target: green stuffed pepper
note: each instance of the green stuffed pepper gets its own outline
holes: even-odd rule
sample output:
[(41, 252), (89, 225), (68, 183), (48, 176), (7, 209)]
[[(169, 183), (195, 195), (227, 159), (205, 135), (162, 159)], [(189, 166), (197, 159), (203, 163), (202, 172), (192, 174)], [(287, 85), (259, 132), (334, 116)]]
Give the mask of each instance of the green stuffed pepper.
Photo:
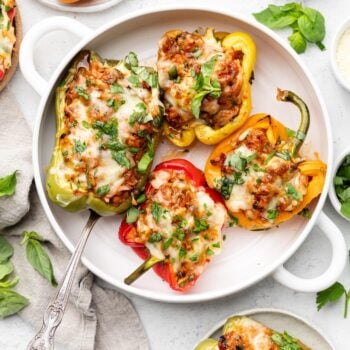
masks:
[(203, 341), (194, 349), (197, 350), (282, 350), (286, 349), (301, 350), (312, 350), (298, 340), (289, 335), (286, 331), (282, 333), (277, 332), (269, 328), (254, 320), (244, 316), (233, 316), (227, 320), (223, 328), (223, 335), (217, 340), (209, 338)]
[(89, 208), (103, 216), (121, 213), (127, 210), (143, 189), (161, 134), (163, 107), (159, 99), (159, 94), (157, 73), (150, 67), (140, 66), (136, 55), (131, 52), (123, 61), (102, 60), (96, 53), (89, 51), (82, 51), (75, 58), (66, 77), (57, 89), (55, 106), (57, 118), (56, 142), (50, 165), (47, 171), (47, 191), (51, 200), (68, 211), (75, 212)]

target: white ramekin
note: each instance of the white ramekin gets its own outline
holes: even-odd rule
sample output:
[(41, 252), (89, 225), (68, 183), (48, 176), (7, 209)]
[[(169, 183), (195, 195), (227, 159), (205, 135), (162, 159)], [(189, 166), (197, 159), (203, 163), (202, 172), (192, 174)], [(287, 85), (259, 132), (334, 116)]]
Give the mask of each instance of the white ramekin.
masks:
[(349, 18), (339, 26), (334, 37), (331, 49), (331, 65), (335, 76), (338, 81), (344, 88), (350, 92), (350, 81), (347, 81), (342, 74), (337, 63), (337, 56), (336, 58), (337, 49), (340, 39), (346, 30), (350, 28), (350, 18)]

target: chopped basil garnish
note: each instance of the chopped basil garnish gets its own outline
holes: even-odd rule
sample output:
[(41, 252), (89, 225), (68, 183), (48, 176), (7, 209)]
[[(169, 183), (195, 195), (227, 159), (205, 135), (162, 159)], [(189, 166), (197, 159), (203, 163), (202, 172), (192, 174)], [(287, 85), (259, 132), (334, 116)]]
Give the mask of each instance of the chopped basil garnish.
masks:
[(126, 218), (126, 222), (129, 224), (136, 222), (136, 221), (138, 218), (140, 213), (138, 209), (137, 208), (132, 206), (128, 209)]
[(194, 233), (199, 233), (208, 229), (209, 227), (209, 225), (205, 219), (199, 219), (195, 217), (194, 216), (194, 220), (195, 224), (193, 230)]
[(212, 247), (216, 248), (220, 248), (220, 242), (215, 242), (217, 243), (212, 244)]
[(116, 94), (123, 93), (124, 91), (123, 87), (117, 83), (113, 83), (111, 87), (111, 93)]
[(136, 198), (136, 203), (139, 204), (140, 204), (146, 201), (147, 198), (145, 194), (143, 193)]
[(181, 259), (185, 257), (186, 257), (187, 253), (186, 250), (182, 247), (180, 247), (179, 252), (179, 258)]
[(138, 77), (139, 78), (147, 83), (150, 87), (154, 88), (158, 87), (158, 77), (157, 72), (153, 69), (149, 67), (132, 67), (132, 70)]
[(101, 131), (102, 133), (114, 138), (118, 135), (118, 124), (116, 119), (115, 118), (111, 118), (107, 123), (105, 123), (101, 121), (97, 121), (92, 124), (92, 128)]
[(163, 210), (159, 204), (160, 203), (154, 202), (153, 201), (151, 208), (151, 212), (154, 219), (157, 224), (163, 213)]
[(163, 244), (163, 249), (168, 249), (171, 245), (173, 241), (173, 239), (171, 238), (167, 239)]
[(112, 151), (112, 158), (120, 165), (125, 168), (130, 169), (131, 167), (131, 163), (129, 159), (128, 159), (126, 155), (126, 151), (124, 150), (120, 150), (118, 151)]
[(206, 255), (209, 256), (211, 256), (215, 254), (213, 250), (212, 250), (208, 247), (206, 251)]
[(238, 218), (233, 215), (234, 214), (229, 214), (230, 218), (231, 219), (229, 223), (229, 227), (233, 227), (237, 225), (238, 223)]
[(75, 140), (74, 145), (74, 150), (75, 152), (80, 154), (86, 150), (87, 146), (85, 142), (82, 143), (80, 140)]
[(86, 100), (89, 100), (89, 96), (85, 89), (84, 89), (81, 87), (78, 86), (75, 88), (78, 95), (82, 97)]
[(292, 184), (288, 183), (286, 192), (288, 196), (298, 201), (302, 198), (302, 194), (296, 190), (294, 186)]
[(195, 254), (193, 255), (190, 257), (189, 256), (190, 261), (194, 262), (198, 261), (198, 257), (199, 259), (198, 254)]
[(131, 67), (136, 67), (140, 64), (139, 63), (137, 56), (134, 52), (130, 52), (126, 58), (127, 63), (129, 63)]
[(85, 120), (83, 120), (82, 123), (83, 126), (88, 129), (89, 127), (90, 129), (90, 124)]
[(104, 196), (110, 192), (110, 187), (108, 184), (106, 185), (101, 186), (96, 189), (96, 194), (100, 196)]
[(153, 232), (149, 238), (148, 241), (150, 243), (156, 243), (161, 241), (162, 240), (162, 236), (159, 233)]
[(146, 173), (147, 170), (149, 166), (153, 159), (153, 158), (148, 152), (146, 153), (145, 153), (139, 161), (138, 164), (138, 169), (137, 167), (138, 172), (142, 174)]
[(312, 214), (311, 213), (310, 209), (308, 208), (304, 208), (297, 214), (304, 217), (307, 219), (310, 219)]
[(141, 86), (140, 81), (138, 76), (134, 74), (133, 74), (128, 77), (128, 81), (132, 84), (133, 87), (139, 88)]
[(267, 212), (267, 219), (272, 221), (276, 219), (279, 213), (280, 212), (276, 209), (268, 209)]

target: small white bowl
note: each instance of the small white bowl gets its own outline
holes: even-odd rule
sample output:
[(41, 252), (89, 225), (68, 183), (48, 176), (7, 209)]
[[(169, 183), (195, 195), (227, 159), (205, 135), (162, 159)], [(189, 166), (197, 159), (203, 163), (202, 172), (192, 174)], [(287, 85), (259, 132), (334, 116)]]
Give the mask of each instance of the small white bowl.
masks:
[(341, 215), (345, 220), (350, 221), (350, 218), (348, 218), (344, 215), (341, 212), (341, 203), (337, 196), (336, 192), (335, 191), (335, 187), (333, 181), (335, 176), (345, 157), (350, 154), (350, 144), (336, 159), (334, 163), (333, 171), (332, 176), (332, 182), (330, 186), (329, 193), (329, 197), (333, 206), (340, 216)]
[(331, 51), (331, 65), (335, 76), (338, 81), (346, 90), (350, 91), (350, 81), (347, 81), (342, 74), (337, 63), (337, 48), (340, 40), (345, 31), (350, 28), (350, 19), (349, 17), (346, 21), (341, 24), (337, 30), (332, 44)]

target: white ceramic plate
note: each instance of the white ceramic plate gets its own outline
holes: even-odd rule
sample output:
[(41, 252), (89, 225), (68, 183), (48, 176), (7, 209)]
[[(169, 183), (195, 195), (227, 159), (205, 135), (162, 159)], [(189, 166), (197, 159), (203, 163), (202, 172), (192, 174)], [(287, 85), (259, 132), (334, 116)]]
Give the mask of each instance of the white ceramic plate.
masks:
[(301, 340), (301, 341), (312, 349), (319, 350), (336, 350), (329, 340), (324, 335), (324, 333), (315, 326), (310, 324), (308, 321), (290, 312), (276, 309), (253, 309), (239, 312), (226, 318), (214, 326), (198, 343), (208, 338), (218, 339), (222, 333), (222, 328), (228, 318), (236, 315), (247, 316), (261, 323), (274, 330), (281, 332), (287, 331), (291, 335)]
[(119, 3), (124, 0), (81, 0), (78, 2), (70, 4), (66, 4), (58, 0), (37, 0), (47, 6), (58, 10), (70, 12), (84, 12), (86, 13), (91, 12), (95, 12), (105, 10)]
[[(311, 111), (312, 120), (305, 150), (317, 149), (322, 160), (332, 164), (332, 143), (328, 118), (323, 102), (311, 78), (295, 53), (271, 31), (238, 15), (230, 15), (207, 9), (191, 8), (152, 9), (147, 12), (139, 12), (118, 19), (94, 32), (80, 23), (64, 17), (50, 18), (34, 26), (27, 35), (22, 46), (20, 63), (22, 71), (27, 80), (42, 96), (34, 132), (33, 157), (36, 184), (42, 204), (53, 227), (66, 246), (72, 251), (76, 244), (81, 230), (87, 220), (88, 212), (72, 214), (49, 202), (45, 192), (45, 168), (49, 163), (55, 139), (54, 89), (64, 74), (70, 61), (81, 48), (94, 49), (104, 57), (114, 58), (123, 57), (131, 50), (136, 51), (141, 59), (146, 60), (156, 56), (158, 39), (166, 31), (173, 28), (193, 30), (200, 26), (204, 27), (211, 26), (217, 29), (230, 32), (238, 30), (248, 32), (255, 40), (258, 52), (253, 89), (253, 112), (269, 112), (291, 128), (296, 128), (299, 121), (299, 112), (293, 105), (276, 101), (276, 87), (293, 90), (305, 99)], [(279, 228), (266, 232), (250, 232), (235, 228), (224, 230), (227, 237), (223, 252), (209, 266), (194, 288), (185, 294), (175, 292), (151, 271), (130, 286), (123, 284), (124, 278), (142, 262), (130, 248), (120, 243), (116, 237), (121, 217), (102, 218), (97, 224), (84, 252), (83, 263), (94, 273), (113, 285), (128, 292), (152, 299), (170, 302), (195, 302), (221, 297), (241, 290), (257, 282), (273, 272), (276, 279), (288, 286), (300, 291), (313, 291), (325, 288), (336, 280), (345, 266), (347, 253), (345, 243), (341, 233), (323, 213), (318, 217), (325, 200), (330, 178), (329, 168), (324, 190), (319, 199), (312, 204), (313, 217), (308, 221), (301, 217), (296, 217)], [(318, 278), (307, 280), (292, 275), (281, 266), (297, 249), (304, 241), (317, 219), (319, 225), (330, 240), (334, 251), (332, 263), (326, 272)], [(84, 38), (62, 61), (49, 82), (43, 80), (34, 68), (33, 53), (37, 41), (48, 32), (57, 29), (67, 29)], [(212, 148), (196, 143), (188, 154), (180, 154), (202, 169)], [(158, 150), (154, 165), (168, 156), (179, 156), (178, 150), (164, 140)]]

